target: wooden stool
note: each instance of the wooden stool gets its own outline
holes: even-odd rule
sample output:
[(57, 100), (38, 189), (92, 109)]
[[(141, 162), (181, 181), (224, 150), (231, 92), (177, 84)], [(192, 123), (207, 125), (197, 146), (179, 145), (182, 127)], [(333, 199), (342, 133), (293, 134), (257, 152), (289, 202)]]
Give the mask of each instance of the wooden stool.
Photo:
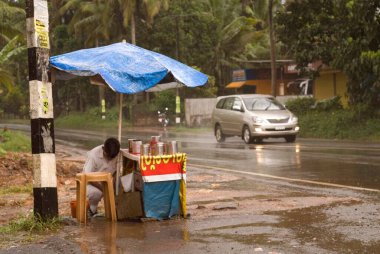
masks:
[(76, 213), (78, 221), (86, 224), (87, 216), (87, 208), (86, 210), (87, 196), (86, 192), (87, 188), (87, 184), (90, 182), (101, 182), (103, 185), (103, 197), (104, 201), (105, 213), (106, 218), (111, 218), (112, 222), (117, 220), (116, 213), (115, 200), (112, 177), (111, 173), (103, 172), (93, 172), (91, 173), (80, 173), (76, 175), (77, 191), (76, 190), (77, 205), (77, 209)]

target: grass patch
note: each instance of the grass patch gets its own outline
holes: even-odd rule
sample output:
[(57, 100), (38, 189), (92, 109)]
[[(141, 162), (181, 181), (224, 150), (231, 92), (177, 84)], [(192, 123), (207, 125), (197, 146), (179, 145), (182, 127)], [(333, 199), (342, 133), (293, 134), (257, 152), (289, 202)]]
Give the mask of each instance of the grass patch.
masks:
[(1, 118), (1, 123), (4, 124), (10, 123), (11, 124), (25, 124), (30, 125), (30, 119), (26, 119), (10, 118)]
[(25, 215), (21, 215), (16, 219), (11, 221), (6, 225), (0, 227), (0, 234), (12, 234), (20, 232), (20, 231), (32, 233), (40, 233), (55, 232), (61, 228), (61, 220), (58, 218), (54, 218), (43, 220), (39, 218), (35, 217), (33, 213), (30, 213)]
[(11, 221), (6, 225), (0, 226), (0, 247), (8, 247), (12, 245), (16, 245), (20, 243), (28, 243), (40, 238), (41, 235), (53, 232), (57, 232), (61, 228), (62, 224), (60, 218), (55, 218), (44, 220), (35, 217), (32, 212), (25, 215), (20, 215), (18, 218)]
[[(74, 112), (76, 113), (70, 113), (70, 115), (61, 117), (55, 119), (55, 126), (58, 128), (67, 128), (72, 129), (89, 130), (87, 129), (93, 130), (106, 129), (110, 128), (114, 129), (118, 127), (118, 119), (112, 118), (114, 117), (110, 118), (102, 119), (100, 115), (88, 113), (80, 113)], [(124, 120), (123, 125), (124, 126), (129, 125)]]
[[(95, 131), (109, 129), (114, 130), (118, 128), (118, 119), (113, 113), (106, 117), (106, 119), (101, 119), (101, 115), (99, 115), (95, 110), (90, 110), (90, 111), (83, 113), (74, 112), (67, 116), (58, 117), (55, 121), (55, 127), (59, 128), (68, 129), (91, 130)], [(181, 125), (177, 125), (173, 124), (168, 127), (172, 132), (181, 133), (210, 133), (211, 127), (201, 127), (189, 128), (185, 126)], [(122, 124), (122, 128), (124, 129), (132, 127), (130, 122), (123, 120)]]
[(0, 131), (0, 156), (5, 154), (7, 151), (18, 152), (27, 152), (31, 151), (31, 144), (30, 137), (20, 132), (7, 130), (8, 129), (3, 129), (5, 130)]
[(0, 195), (15, 194), (21, 193), (25, 193), (32, 194), (33, 193), (33, 189), (32, 184), (26, 184), (28, 185), (18, 186), (7, 186), (9, 187), (0, 188)]

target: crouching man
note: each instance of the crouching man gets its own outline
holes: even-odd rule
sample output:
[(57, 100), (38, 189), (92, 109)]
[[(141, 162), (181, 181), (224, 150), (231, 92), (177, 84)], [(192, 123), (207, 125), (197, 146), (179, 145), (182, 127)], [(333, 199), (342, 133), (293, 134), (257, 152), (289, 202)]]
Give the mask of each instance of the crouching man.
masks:
[[(120, 144), (118, 140), (114, 138), (108, 138), (103, 145), (99, 145), (88, 152), (85, 164), (84, 163), (83, 173), (98, 172), (108, 172), (112, 174), (116, 173), (117, 163), (117, 156), (120, 150)], [(90, 182), (87, 186), (87, 197), (89, 201), (90, 207), (88, 212), (90, 216), (94, 216), (97, 212), (98, 205), (101, 200), (103, 196), (103, 188), (101, 182)]]

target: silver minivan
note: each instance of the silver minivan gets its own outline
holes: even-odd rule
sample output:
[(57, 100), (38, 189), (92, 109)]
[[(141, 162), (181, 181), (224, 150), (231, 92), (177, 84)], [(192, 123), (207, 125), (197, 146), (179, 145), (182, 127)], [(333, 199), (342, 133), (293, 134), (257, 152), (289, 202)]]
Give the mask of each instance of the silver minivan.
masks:
[(217, 102), (212, 114), (212, 124), (217, 142), (223, 142), (227, 136), (241, 136), (245, 143), (260, 142), (265, 138), (284, 138), (288, 142), (294, 142), (299, 131), (298, 118), (273, 97), (269, 95), (249, 94), (237, 95), (222, 96), (217, 98)]

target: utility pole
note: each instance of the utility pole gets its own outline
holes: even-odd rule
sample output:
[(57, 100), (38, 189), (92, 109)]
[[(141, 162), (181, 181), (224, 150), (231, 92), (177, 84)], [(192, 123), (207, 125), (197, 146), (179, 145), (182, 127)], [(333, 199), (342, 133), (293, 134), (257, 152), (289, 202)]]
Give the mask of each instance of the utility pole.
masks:
[(271, 67), (271, 84), (272, 96), (276, 97), (276, 58), (275, 41), (274, 37), (273, 18), (273, 0), (269, 0), (268, 11), (269, 30), (270, 44)]
[(50, 48), (49, 41), (49, 33), (48, 4), (46, 0), (26, 0), (26, 7), (27, 42), (28, 52), (29, 76), (30, 106), (31, 130), (32, 157), (33, 159), (33, 185), (34, 207), (34, 215), (38, 218), (45, 219), (58, 216), (58, 206), (57, 185), (54, 128), (53, 106), (52, 93), (52, 85), (49, 72), (48, 72)]

